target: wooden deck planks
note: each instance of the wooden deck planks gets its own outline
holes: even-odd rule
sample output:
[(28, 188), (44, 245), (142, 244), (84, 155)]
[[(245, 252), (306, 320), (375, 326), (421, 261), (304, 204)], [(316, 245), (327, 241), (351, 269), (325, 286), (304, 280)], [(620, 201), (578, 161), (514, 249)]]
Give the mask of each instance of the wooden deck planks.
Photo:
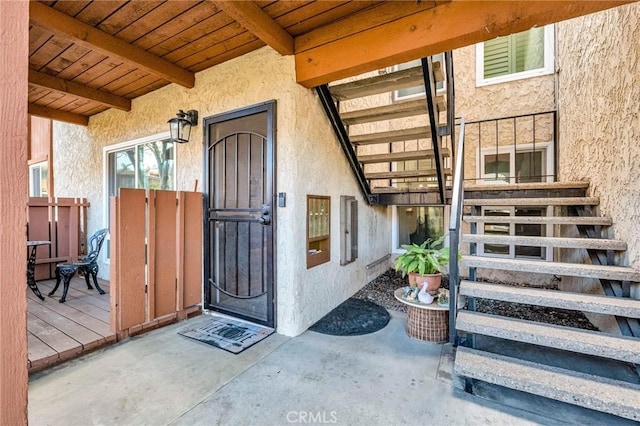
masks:
[[(110, 313), (109, 296), (109, 286), (107, 282), (100, 281), (100, 286), (108, 293), (101, 295), (95, 290), (88, 290), (83, 277), (77, 277), (72, 280), (66, 303), (58, 303), (58, 299), (62, 292), (62, 288), (58, 288), (57, 297), (48, 297), (43, 301), (38, 299), (27, 288), (28, 310), (28, 364), (31, 371), (37, 371), (61, 361), (75, 357), (109, 343), (116, 341), (116, 337), (110, 328), (109, 317)], [(56, 281), (48, 280), (38, 282), (39, 287), (43, 293), (49, 293)]]

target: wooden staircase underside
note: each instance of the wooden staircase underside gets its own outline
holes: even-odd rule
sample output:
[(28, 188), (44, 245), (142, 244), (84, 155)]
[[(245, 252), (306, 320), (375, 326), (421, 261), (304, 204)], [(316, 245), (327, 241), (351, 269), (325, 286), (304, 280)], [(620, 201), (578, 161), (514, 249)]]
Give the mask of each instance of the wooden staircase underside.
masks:
[[(338, 106), (340, 117), (372, 193), (378, 195), (378, 204), (397, 203), (393, 195), (414, 192), (428, 193), (438, 191), (438, 175), (432, 141), (432, 133), (426, 99), (424, 93), (413, 99), (400, 101), (395, 100), (394, 91), (417, 87), (424, 87), (423, 67), (420, 65), (329, 86), (330, 94)], [(450, 180), (452, 176), (449, 146), (439, 150), (445, 162), (442, 174), (445, 179)], [(433, 62), (433, 84), (446, 81), (443, 63)], [(435, 109), (438, 120), (447, 109), (446, 96), (438, 95), (435, 99)], [(431, 202), (440, 203), (436, 196), (426, 195)], [(370, 96), (378, 96), (371, 102)], [(420, 201), (426, 201), (423, 195)]]

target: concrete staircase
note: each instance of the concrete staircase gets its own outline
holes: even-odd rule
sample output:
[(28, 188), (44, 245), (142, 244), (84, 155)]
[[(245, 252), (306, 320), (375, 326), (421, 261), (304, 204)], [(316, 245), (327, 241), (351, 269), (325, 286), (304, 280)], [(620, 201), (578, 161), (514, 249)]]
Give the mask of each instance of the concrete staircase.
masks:
[[(372, 193), (377, 194), (401, 193), (407, 191), (434, 191), (438, 186), (438, 178), (451, 180), (450, 139), (442, 139), (440, 150), (433, 150), (432, 133), (424, 90), (424, 78), (422, 65), (396, 71), (381, 70), (378, 75), (358, 77), (354, 80), (329, 85), (329, 91), (338, 108), (340, 117)], [(447, 107), (446, 96), (439, 91), (434, 101), (437, 131), (446, 125), (446, 115)], [(439, 60), (433, 62), (432, 75), (434, 85), (445, 81), (444, 64)], [(422, 88), (423, 93), (399, 101), (394, 93), (399, 89)], [(436, 162), (441, 161), (442, 177), (438, 176)]]
[[(592, 372), (563, 368), (549, 363), (526, 360), (514, 354), (510, 356), (476, 348), (476, 335), (523, 344), (544, 352), (546, 348), (566, 351), (567, 357), (577, 354), (640, 365), (640, 332), (637, 327), (640, 316), (640, 301), (626, 297), (613, 297), (477, 281), (480, 269), (514, 271), (527, 278), (541, 273), (565, 277), (584, 277), (600, 279), (604, 286), (618, 285), (623, 288), (630, 282), (640, 282), (640, 271), (628, 267), (609, 264), (580, 264), (525, 258), (477, 256), (479, 244), (551, 247), (556, 251), (581, 249), (602, 254), (606, 259), (613, 260), (612, 253), (626, 250), (626, 242), (603, 238), (601, 229), (612, 224), (609, 218), (586, 216), (584, 212), (593, 212), (598, 203), (598, 198), (585, 196), (585, 183), (565, 184), (530, 185), (509, 189), (502, 198), (495, 186), (486, 188), (478, 187), (466, 193), (464, 203), (472, 214), (463, 217), (472, 233), (461, 235), (461, 241), (469, 244), (471, 255), (462, 256), (461, 268), (469, 268), (469, 279), (460, 282), (459, 293), (468, 299), (468, 309), (457, 312), (456, 327), (462, 345), (458, 347), (455, 362), (455, 373), (465, 378), (467, 390), (472, 391), (475, 379), (481, 381), (593, 409), (640, 422), (640, 380), (622, 381)], [(475, 312), (476, 299), (480, 299), (610, 315), (618, 318), (623, 335), (611, 334), (483, 313)], [(555, 225), (556, 230), (569, 226), (581, 227), (585, 235), (599, 238), (565, 238), (558, 236), (491, 235), (491, 225), (503, 230), (516, 224)], [(553, 216), (482, 216), (482, 208), (526, 208), (553, 205)], [(561, 213), (579, 211), (579, 215), (570, 216)], [(600, 259), (604, 257), (592, 255), (591, 259)]]

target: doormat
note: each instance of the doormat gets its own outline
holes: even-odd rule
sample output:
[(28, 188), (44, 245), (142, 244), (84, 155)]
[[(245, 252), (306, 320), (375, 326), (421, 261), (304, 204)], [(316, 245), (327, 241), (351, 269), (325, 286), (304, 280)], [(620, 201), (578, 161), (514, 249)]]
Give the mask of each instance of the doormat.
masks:
[(385, 327), (390, 321), (390, 315), (386, 309), (374, 303), (358, 299), (350, 298), (337, 307), (308, 329), (319, 333), (340, 336), (352, 336), (368, 334), (379, 330)]
[(268, 327), (237, 320), (232, 318), (215, 315), (211, 319), (204, 324), (194, 329), (187, 329), (177, 332), (181, 335), (225, 350), (235, 354), (239, 353), (274, 333), (274, 329)]

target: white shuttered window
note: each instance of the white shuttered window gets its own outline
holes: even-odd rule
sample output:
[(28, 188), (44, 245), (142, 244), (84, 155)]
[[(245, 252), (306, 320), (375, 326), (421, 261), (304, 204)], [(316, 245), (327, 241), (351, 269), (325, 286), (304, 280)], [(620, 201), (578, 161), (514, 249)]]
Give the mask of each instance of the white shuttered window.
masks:
[(477, 86), (481, 86), (553, 73), (553, 25), (540, 28), (533, 28), (527, 31), (497, 38), (477, 45)]

